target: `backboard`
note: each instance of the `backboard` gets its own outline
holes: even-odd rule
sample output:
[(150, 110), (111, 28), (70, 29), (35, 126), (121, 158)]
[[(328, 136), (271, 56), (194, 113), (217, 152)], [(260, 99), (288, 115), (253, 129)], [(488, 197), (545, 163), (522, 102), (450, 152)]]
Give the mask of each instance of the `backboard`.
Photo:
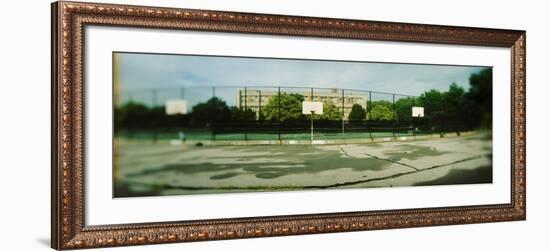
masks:
[(183, 114), (181, 115), (187, 114), (187, 101), (185, 100), (167, 100), (166, 103), (166, 114), (168, 115), (172, 115)]
[(302, 113), (305, 114), (323, 114), (323, 103), (321, 102), (315, 102), (307, 101), (303, 101), (302, 104)]
[(412, 107), (412, 116), (415, 117), (424, 117), (424, 107)]

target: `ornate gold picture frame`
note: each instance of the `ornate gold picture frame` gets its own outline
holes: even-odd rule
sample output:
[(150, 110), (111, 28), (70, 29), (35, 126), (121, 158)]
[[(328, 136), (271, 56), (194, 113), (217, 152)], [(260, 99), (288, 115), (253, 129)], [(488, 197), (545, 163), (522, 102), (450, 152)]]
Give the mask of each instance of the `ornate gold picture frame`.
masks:
[[(526, 31), (370, 21), (213, 11), (73, 2), (54, 2), (52, 6), (52, 170), (52, 235), (51, 247), (58, 250), (67, 249), (106, 247), (259, 237), (415, 227), (523, 220), (526, 218), (525, 150), (526, 116), (525, 111), (526, 60)], [(85, 165), (86, 153), (85, 107), (87, 103), (85, 93), (85, 28), (91, 26), (104, 26), (228, 33), (257, 34), (280, 36), (309, 37), (320, 39), (334, 38), (348, 40), (392, 41), (396, 42), (497, 47), (510, 49), (511, 59), (511, 118), (511, 155), (510, 203), (427, 208), (404, 208), (392, 210), (358, 211), (272, 216), (216, 219), (103, 225), (87, 225), (85, 219), (88, 208), (85, 197), (86, 169), (93, 168)]]

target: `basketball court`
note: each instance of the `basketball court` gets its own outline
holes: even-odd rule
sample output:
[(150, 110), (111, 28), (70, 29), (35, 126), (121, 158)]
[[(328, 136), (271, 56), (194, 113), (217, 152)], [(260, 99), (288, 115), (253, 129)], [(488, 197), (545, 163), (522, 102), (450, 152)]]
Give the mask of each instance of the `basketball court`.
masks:
[(397, 187), (403, 186), (492, 183), (492, 148), (490, 134), (478, 133), (472, 135), (447, 138), (435, 138), (416, 140), (346, 144), (254, 145), (211, 145), (190, 143), (172, 144), (168, 141), (160, 141), (156, 143), (146, 140), (120, 140), (115, 166), (116, 186), (115, 197), (165, 195), (299, 190), (308, 189)]

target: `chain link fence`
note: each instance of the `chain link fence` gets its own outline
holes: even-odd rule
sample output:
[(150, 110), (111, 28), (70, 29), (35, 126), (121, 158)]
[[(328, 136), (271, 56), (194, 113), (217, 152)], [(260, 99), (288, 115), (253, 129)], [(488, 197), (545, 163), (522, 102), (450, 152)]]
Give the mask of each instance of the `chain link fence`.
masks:
[[(412, 117), (412, 107), (422, 106), (420, 98), (408, 95), (361, 90), (330, 88), (286, 87), (251, 85), (237, 86), (189, 87), (119, 90), (116, 100), (114, 116), (115, 120), (115, 135), (122, 138), (158, 141), (175, 139), (205, 141), (226, 140), (243, 141), (310, 140), (311, 120), (313, 120), (313, 134), (315, 140), (364, 139), (383, 137), (397, 137), (454, 132), (458, 134), (462, 131), (470, 129), (451, 117), (442, 115), (434, 116), (427, 111), (424, 117)], [(323, 114), (313, 115), (302, 115), (302, 101), (323, 102)], [(171, 115), (166, 114), (166, 102), (173, 100), (185, 101), (187, 106), (183, 114)]]

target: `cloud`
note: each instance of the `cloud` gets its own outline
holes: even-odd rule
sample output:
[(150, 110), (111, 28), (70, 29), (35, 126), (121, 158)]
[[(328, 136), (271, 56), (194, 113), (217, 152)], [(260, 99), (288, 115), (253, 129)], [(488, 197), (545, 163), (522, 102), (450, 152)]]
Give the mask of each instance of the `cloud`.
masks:
[[(442, 91), (447, 90), (450, 84), (456, 83), (467, 90), (469, 86), (468, 78), (473, 73), (478, 72), (485, 67), (386, 63), (348, 62), (255, 58), (202, 56), (124, 53), (120, 56), (120, 86), (122, 91), (128, 91), (143, 88), (188, 87), (213, 86), (219, 87), (230, 86), (292, 86), (338, 88), (366, 90), (413, 95), (419, 95), (427, 90), (434, 89)], [(234, 91), (226, 94), (216, 93), (228, 97), (233, 95)]]

